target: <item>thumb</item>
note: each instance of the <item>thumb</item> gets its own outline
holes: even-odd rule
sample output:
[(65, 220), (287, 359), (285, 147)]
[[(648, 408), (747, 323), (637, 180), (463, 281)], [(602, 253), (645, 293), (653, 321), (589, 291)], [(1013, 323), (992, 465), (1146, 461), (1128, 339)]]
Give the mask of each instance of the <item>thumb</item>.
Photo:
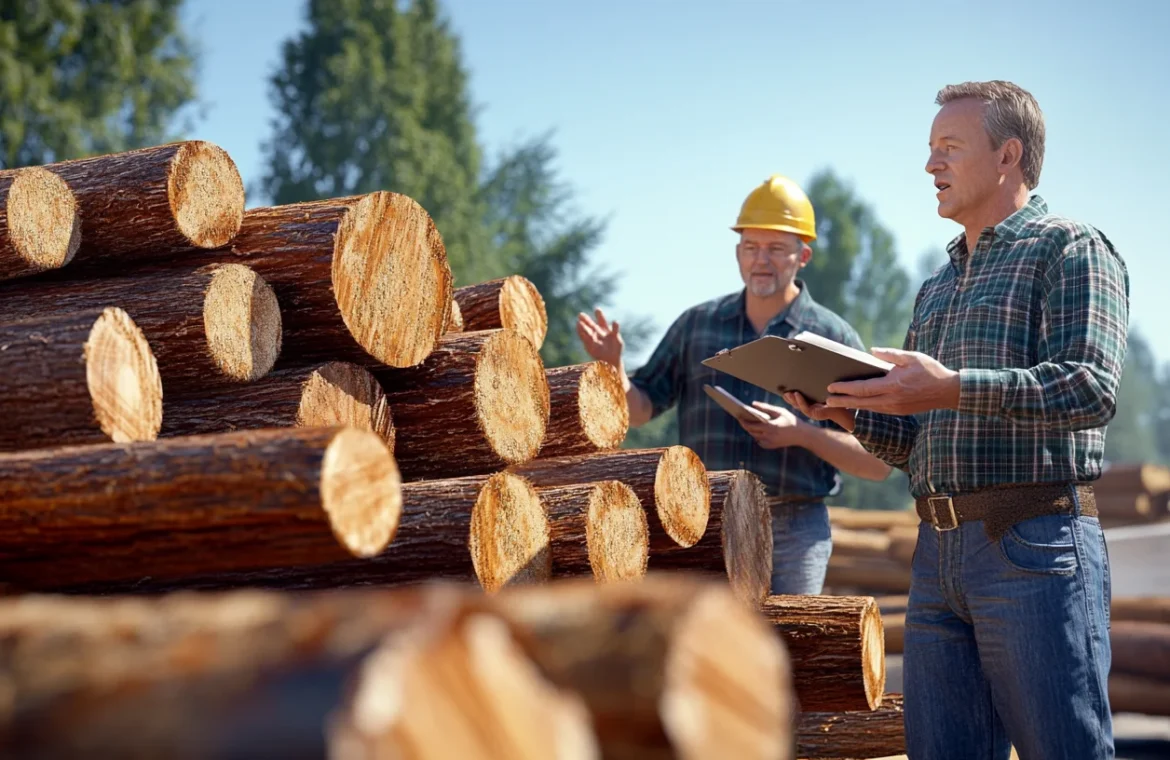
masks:
[(877, 358), (884, 360), (899, 366), (906, 366), (912, 362), (911, 352), (893, 348), (881, 348), (875, 347), (871, 349), (871, 354)]

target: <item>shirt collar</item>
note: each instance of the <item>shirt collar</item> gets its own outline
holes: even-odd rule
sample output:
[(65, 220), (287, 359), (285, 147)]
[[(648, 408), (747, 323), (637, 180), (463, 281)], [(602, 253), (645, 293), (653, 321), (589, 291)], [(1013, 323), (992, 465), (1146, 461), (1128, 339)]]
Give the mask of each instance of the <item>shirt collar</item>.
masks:
[[(811, 296), (807, 285), (801, 278), (796, 278), (795, 282), (799, 289), (799, 293), (792, 303), (778, 317), (795, 328), (801, 327), (804, 315), (808, 308), (811, 301)], [(727, 320), (736, 318), (746, 313), (746, 287), (735, 294), (727, 296), (719, 306), (718, 313), (721, 318)]]
[[(1018, 238), (1029, 223), (1049, 212), (1046, 202), (1039, 194), (1033, 194), (1025, 205), (993, 227), (984, 228), (980, 236), (980, 240), (987, 238), (991, 241), (1001, 240), (1009, 242)], [(952, 260), (956, 261), (965, 256), (968, 252), (966, 244), (965, 233), (960, 233), (947, 245), (947, 252)]]

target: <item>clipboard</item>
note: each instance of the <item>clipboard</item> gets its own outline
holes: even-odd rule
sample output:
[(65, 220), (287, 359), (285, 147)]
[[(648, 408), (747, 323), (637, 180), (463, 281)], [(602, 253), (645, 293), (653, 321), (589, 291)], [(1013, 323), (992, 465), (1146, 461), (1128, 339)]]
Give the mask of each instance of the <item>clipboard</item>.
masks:
[(767, 421), (771, 418), (762, 411), (745, 404), (733, 395), (721, 387), (704, 384), (703, 389), (715, 402), (729, 414), (737, 419), (742, 419), (745, 414), (756, 418), (762, 421)]
[(767, 336), (731, 349), (725, 349), (700, 363), (776, 394), (797, 390), (814, 403), (824, 403), (828, 395), (827, 386), (835, 382), (878, 378), (885, 375), (894, 365), (848, 346), (812, 333), (804, 332), (790, 338)]

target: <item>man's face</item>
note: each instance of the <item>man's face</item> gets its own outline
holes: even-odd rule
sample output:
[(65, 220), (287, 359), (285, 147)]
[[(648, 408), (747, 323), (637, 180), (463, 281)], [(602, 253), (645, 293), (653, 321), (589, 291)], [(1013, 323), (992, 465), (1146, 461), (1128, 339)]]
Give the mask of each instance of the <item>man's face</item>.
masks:
[(1001, 151), (994, 149), (983, 123), (984, 104), (975, 99), (965, 98), (945, 104), (934, 118), (930, 136), (930, 156), (925, 169), (934, 177), (937, 193), (939, 215), (962, 224), (987, 204), (1004, 176), (999, 170)]
[(802, 265), (806, 263), (811, 251), (796, 234), (771, 230), (746, 229), (741, 232), (740, 241), (736, 249), (741, 276), (749, 292), (755, 297), (766, 298), (781, 292), (792, 282)]

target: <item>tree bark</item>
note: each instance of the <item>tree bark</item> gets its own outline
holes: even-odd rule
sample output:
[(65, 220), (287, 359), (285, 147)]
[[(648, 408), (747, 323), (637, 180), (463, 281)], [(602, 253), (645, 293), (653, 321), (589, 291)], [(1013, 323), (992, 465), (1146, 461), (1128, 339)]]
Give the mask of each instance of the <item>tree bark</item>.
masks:
[(240, 229), (245, 203), (244, 187), (236, 166), (224, 149), (205, 141), (186, 141), (118, 153), (48, 164), (44, 168), (62, 177), (76, 198), (81, 216), (81, 243), (66, 275), (70, 277), (106, 272), (115, 264), (172, 257), (186, 258), (191, 249), (215, 249), (229, 244)]
[(638, 579), (646, 574), (648, 555), (648, 526), (645, 510), (632, 489), (619, 481), (603, 481), (596, 483), (537, 489), (549, 517), (553, 577), (589, 575), (601, 582)]
[(461, 310), (457, 301), (453, 297), (450, 302), (449, 312), (444, 330), (444, 334), (451, 334), (464, 332), (464, 323)]
[(49, 317), (0, 325), (0, 420), (0, 451), (77, 444), (152, 440), (158, 435), (162, 414), (162, 386), (155, 359), (140, 330), (122, 309), (110, 308), (63, 313)]
[(73, 259), (80, 243), (81, 224), (76, 199), (66, 183), (55, 174), (39, 167), (0, 171), (0, 281), (26, 277), (65, 266)]
[(769, 631), (760, 617), (740, 603), (722, 583), (706, 583), (672, 574), (626, 583), (597, 584), (587, 579), (563, 581), (554, 585), (517, 590), (493, 599), (493, 606), (517, 633), (531, 658), (553, 685), (580, 694), (589, 709), (604, 758), (791, 758), (793, 709), (788, 661), (782, 641)]
[(793, 662), (793, 685), (802, 710), (808, 712), (835, 712), (853, 710), (873, 710), (881, 705), (886, 676), (882, 618), (873, 597), (843, 597), (796, 595), (771, 595), (765, 601), (760, 611), (783, 639)]
[(661, 552), (652, 555), (650, 565), (655, 570), (690, 570), (698, 572), (715, 573), (727, 578), (736, 596), (753, 607), (760, 605), (768, 595), (771, 587), (773, 539), (771, 525), (771, 515), (763, 485), (757, 476), (745, 470), (707, 472), (711, 496), (708, 522), (702, 538), (690, 548)]
[(435, 351), (418, 367), (407, 369), (378, 368), (372, 371), (385, 391), (397, 431), (399, 464), (406, 480), (467, 476), (492, 472), (535, 457), (544, 436), (550, 411), (549, 393), (542, 360), (534, 347), (512, 330), (492, 330), (444, 336)]
[(1122, 672), (1159, 679), (1170, 683), (1170, 624), (1151, 622), (1116, 620), (1111, 623), (1110, 637), (1112, 652), (1112, 672)]
[(248, 590), (226, 594), (179, 594), (156, 598), (88, 598), (29, 595), (0, 601), (0, 672), (4, 672), (5, 698), (0, 704), (0, 755), (27, 758), (94, 757), (164, 757), (179, 760), (256, 757), (314, 760), (326, 756), (325, 722), (345, 695), (346, 685), (364, 657), (390, 635), (421, 615), (427, 596), (414, 591), (338, 591), (325, 594), (287, 595)]
[(114, 304), (124, 310), (141, 330), (156, 357), (166, 401), (202, 393), (209, 388), (255, 381), (269, 372), (281, 349), (281, 312), (273, 291), (263, 279), (247, 267), (233, 263), (186, 269), (167, 274), (58, 282), (17, 282), (0, 289), (0, 322), (47, 317), (66, 311), (88, 310)]
[(20, 590), (97, 592), (124, 586), (147, 587), (212, 572), (286, 567), (373, 556), (391, 543), (402, 509), (399, 477), (390, 451), (378, 437), (366, 431), (319, 428), (293, 430), (268, 430), (123, 445), (106, 445), (28, 452), (0, 458), (0, 576), (10, 588)]
[(382, 758), (456, 758), (472, 760), (588, 760), (597, 757), (597, 743), (580, 697), (554, 686), (528, 660), (516, 636), (501, 620), (490, 613), (458, 610), (444, 614), (433, 614), (394, 637), (363, 662), (352, 695), (329, 721), (329, 757), (338, 760), (378, 760)]
[(525, 277), (518, 275), (506, 277), (456, 289), (453, 294), (462, 314), (465, 331), (473, 331), (506, 328), (514, 329), (530, 341), (537, 350), (541, 349), (547, 333), (547, 315), (544, 300), (535, 285)]
[(903, 716), (903, 699), (901, 694), (885, 694), (880, 708), (872, 711), (866, 710), (839, 712), (805, 712), (800, 714), (797, 731), (797, 756), (801, 758), (864, 758), (903, 755), (906, 751)]
[(546, 434), (540, 452), (541, 457), (569, 456), (617, 449), (626, 437), (629, 423), (628, 408), (620, 377), (616, 369), (607, 362), (596, 362), (547, 369), (546, 374), (550, 392), (550, 416)]
[(350, 426), (376, 433), (393, 451), (395, 447), (395, 430), (385, 395), (371, 373), (356, 365), (344, 362), (332, 362), (316, 366), (278, 370), (253, 383), (227, 387), (207, 388), (200, 395), (165, 404), (162, 437), (186, 436), (265, 428)]
[(508, 468), (513, 472), (529, 479), (539, 488), (597, 482), (603, 480), (618, 480), (633, 489), (647, 512), (650, 535), (650, 557), (679, 547), (692, 548), (704, 534), (709, 517), (710, 495), (706, 469), (693, 451), (683, 445), (662, 448), (623, 450), (568, 457), (542, 458)]

